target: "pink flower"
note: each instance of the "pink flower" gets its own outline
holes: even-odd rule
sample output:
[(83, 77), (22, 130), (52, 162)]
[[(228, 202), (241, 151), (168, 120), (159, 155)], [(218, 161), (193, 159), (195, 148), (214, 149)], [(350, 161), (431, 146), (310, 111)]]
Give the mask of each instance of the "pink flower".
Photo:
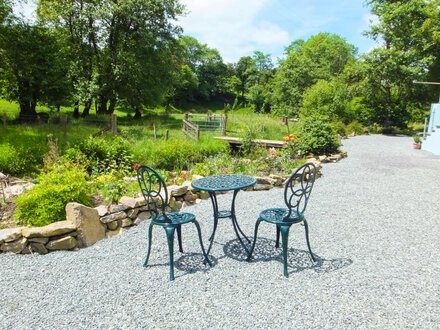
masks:
[(134, 167), (135, 170), (138, 170), (140, 166), (140, 164), (136, 163), (135, 163), (133, 167)]
[(277, 150), (273, 147), (269, 149), (269, 152), (271, 157), (275, 157), (277, 154)]

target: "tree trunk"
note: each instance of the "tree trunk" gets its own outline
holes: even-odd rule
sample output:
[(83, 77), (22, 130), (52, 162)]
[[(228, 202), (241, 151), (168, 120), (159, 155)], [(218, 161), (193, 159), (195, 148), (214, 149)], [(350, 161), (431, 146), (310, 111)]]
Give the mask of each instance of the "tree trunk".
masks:
[(134, 119), (141, 119), (141, 114), (140, 110), (138, 106), (135, 107), (135, 112)]
[(80, 115), (79, 110), (79, 103), (77, 100), (74, 104), (74, 108), (73, 117), (75, 118), (79, 118)]
[(90, 109), (92, 104), (92, 100), (90, 99), (86, 101), (84, 107), (83, 111), (81, 116), (84, 118), (88, 116), (90, 112)]
[(34, 102), (24, 101), (20, 101), (20, 111), (18, 120), (21, 122), (33, 122), (36, 120), (37, 116), (35, 108), (35, 104)]
[(107, 113), (109, 114), (113, 114), (114, 111), (117, 103), (117, 101), (115, 97), (112, 97), (110, 100), (109, 109), (108, 107)]
[(106, 114), (107, 112), (107, 107), (108, 99), (106, 97), (102, 96), (101, 96), (99, 100), (98, 111), (97, 113), (100, 114)]

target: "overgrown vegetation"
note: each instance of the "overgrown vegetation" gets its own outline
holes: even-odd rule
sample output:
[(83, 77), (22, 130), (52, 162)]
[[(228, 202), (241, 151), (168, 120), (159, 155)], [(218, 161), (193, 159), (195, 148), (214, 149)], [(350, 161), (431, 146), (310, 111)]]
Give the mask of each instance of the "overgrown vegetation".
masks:
[(91, 200), (92, 190), (86, 179), (88, 173), (76, 164), (65, 162), (62, 164), (57, 164), (47, 172), (41, 174), (36, 178), (37, 185), (26, 193), (18, 197), (15, 201), (17, 208), (15, 214), (17, 223), (21, 225), (42, 226), (65, 219), (65, 205), (70, 202), (77, 202), (86, 205), (91, 205)]

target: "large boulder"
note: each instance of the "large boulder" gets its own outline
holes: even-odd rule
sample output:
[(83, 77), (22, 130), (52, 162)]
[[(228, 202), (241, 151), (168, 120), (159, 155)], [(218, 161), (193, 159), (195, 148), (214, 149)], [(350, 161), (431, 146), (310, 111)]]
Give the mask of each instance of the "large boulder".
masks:
[(27, 238), (42, 237), (50, 237), (57, 236), (72, 232), (76, 230), (76, 225), (70, 221), (59, 221), (49, 225), (41, 227), (37, 227), (25, 228), (22, 231), (23, 236)]
[(106, 229), (104, 225), (100, 222), (100, 218), (97, 210), (77, 203), (68, 203), (66, 206), (66, 211), (67, 221), (69, 221), (75, 225), (77, 229), (78, 235), (77, 239), (79, 247), (86, 247), (90, 246), (94, 244), (101, 239), (105, 238), (105, 233)]

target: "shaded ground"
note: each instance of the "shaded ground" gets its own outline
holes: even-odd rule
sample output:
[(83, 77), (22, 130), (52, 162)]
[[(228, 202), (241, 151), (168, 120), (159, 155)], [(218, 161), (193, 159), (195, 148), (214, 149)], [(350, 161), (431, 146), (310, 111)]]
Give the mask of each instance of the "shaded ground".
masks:
[[(87, 329), (182, 328), (329, 328), (439, 328), (440, 321), (440, 157), (421, 151), (411, 149), (412, 139), (405, 137), (363, 136), (344, 141), (350, 156), (339, 163), (324, 165), (323, 176), (316, 183), (307, 212), (313, 249), (320, 259), (318, 263), (312, 264), (307, 254), (303, 227), (298, 225), (291, 231), (289, 246), (290, 278), (286, 279), (282, 276), (281, 251), (274, 248), (275, 227), (262, 223), (257, 244), (256, 262), (244, 262), (245, 255), (235, 239), (229, 219), (221, 222), (212, 252), (214, 266), (210, 269), (202, 265), (195, 230), (190, 223), (183, 228), (185, 254), (176, 253), (176, 281), (168, 283), (167, 249), (164, 231), (155, 229), (151, 261), (155, 266), (145, 269), (141, 266), (145, 255), (147, 222), (114, 239), (102, 241), (90, 248), (78, 251), (24, 256), (0, 255), (0, 329), (52, 329), (56, 328)], [(246, 233), (251, 234), (258, 214), (264, 208), (282, 205), (282, 190), (274, 189), (268, 192), (239, 193), (237, 200), (239, 222)], [(212, 226), (211, 206), (208, 201), (188, 209), (198, 216), (206, 243)], [(219, 204), (227, 204), (232, 195), (226, 194), (219, 198)]]

